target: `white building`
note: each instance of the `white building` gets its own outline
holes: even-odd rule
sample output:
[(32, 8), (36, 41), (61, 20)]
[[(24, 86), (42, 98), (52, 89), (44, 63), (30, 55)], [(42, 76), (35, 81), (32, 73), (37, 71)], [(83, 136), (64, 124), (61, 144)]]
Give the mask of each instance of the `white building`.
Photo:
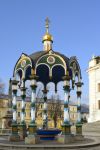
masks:
[(90, 60), (89, 65), (88, 72), (87, 70), (89, 77), (89, 117), (88, 122), (92, 122), (100, 120), (100, 56), (96, 57), (94, 57)]

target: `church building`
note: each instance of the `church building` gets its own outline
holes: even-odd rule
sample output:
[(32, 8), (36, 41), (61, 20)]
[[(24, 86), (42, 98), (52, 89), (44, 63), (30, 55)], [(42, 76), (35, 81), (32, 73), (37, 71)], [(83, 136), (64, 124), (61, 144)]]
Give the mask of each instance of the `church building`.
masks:
[(88, 72), (87, 70), (89, 77), (89, 117), (88, 122), (92, 122), (99, 121), (100, 119), (100, 56), (96, 56), (98, 57), (94, 57), (90, 60), (89, 65)]

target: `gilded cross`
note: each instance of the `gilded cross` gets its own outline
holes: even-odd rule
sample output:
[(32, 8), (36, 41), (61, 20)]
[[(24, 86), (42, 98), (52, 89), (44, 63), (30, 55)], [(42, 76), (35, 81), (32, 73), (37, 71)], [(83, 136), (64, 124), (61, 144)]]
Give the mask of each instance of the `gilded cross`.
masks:
[(48, 33), (50, 20), (49, 20), (48, 16), (45, 21), (46, 23), (45, 25), (46, 29), (47, 34)]

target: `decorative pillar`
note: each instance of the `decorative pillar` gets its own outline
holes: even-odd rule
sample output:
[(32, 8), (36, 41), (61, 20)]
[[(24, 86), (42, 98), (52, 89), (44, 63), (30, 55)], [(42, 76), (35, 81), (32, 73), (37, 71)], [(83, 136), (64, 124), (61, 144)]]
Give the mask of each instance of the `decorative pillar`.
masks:
[[(53, 102), (57, 104), (55, 104), (56, 106), (55, 105), (56, 110), (54, 112), (53, 121), (54, 119), (54, 128), (59, 128), (61, 124), (61, 104), (59, 98), (59, 96), (57, 92), (57, 85), (55, 85), (55, 93), (54, 97), (55, 95), (54, 100), (56, 102)], [(58, 116), (59, 116), (59, 117), (58, 118)]]
[(64, 120), (62, 126), (62, 135), (58, 137), (58, 142), (61, 143), (66, 144), (70, 142), (73, 142), (73, 140), (71, 132), (71, 127), (69, 113), (69, 106), (68, 108), (69, 104), (70, 88), (70, 79), (69, 72), (67, 72), (67, 75), (63, 77), (64, 83)]
[(48, 116), (47, 111), (48, 107), (47, 100), (47, 94), (48, 90), (46, 90), (46, 86), (43, 91), (44, 100), (43, 109), (43, 129), (47, 129), (48, 127)]
[(18, 134), (18, 126), (16, 116), (17, 118), (17, 111), (16, 113), (17, 109), (17, 103), (16, 99), (17, 95), (17, 88), (18, 80), (17, 82), (14, 78), (14, 80), (12, 80), (12, 87), (13, 97), (12, 104), (13, 114), (12, 127), (12, 133), (9, 138), (10, 141), (19, 141), (20, 139), (19, 135)]
[[(38, 87), (36, 86), (36, 79), (34, 78), (31, 80), (31, 90), (32, 90), (32, 93), (31, 93), (31, 122), (30, 122), (30, 125), (32, 125), (32, 128), (35, 129), (33, 131), (34, 134), (36, 132), (36, 123), (35, 123), (36, 118), (35, 118), (35, 111), (36, 111), (36, 108), (35, 107), (36, 107), (36, 87)], [(32, 129), (31, 131), (30, 134), (32, 134)], [(33, 128), (33, 126), (35, 127)], [(30, 126), (31, 127), (31, 126)]]
[(69, 111), (69, 106), (68, 108), (69, 104), (69, 100), (70, 88), (70, 77), (71, 76), (67, 75), (63, 77), (64, 83), (64, 119), (62, 127), (62, 133), (67, 135), (71, 133), (70, 128), (71, 125), (70, 124)]
[(47, 94), (48, 90), (46, 90), (46, 87), (43, 91), (44, 96), (44, 100), (43, 111), (43, 129), (47, 129), (48, 127), (48, 120), (47, 107)]
[(81, 97), (82, 91), (81, 93), (81, 88), (83, 84), (82, 82), (78, 82), (76, 83), (77, 89), (77, 116), (76, 129), (76, 135), (82, 135), (82, 128), (81, 115)]
[(31, 119), (30, 123), (28, 127), (29, 129), (29, 133), (28, 137), (25, 138), (25, 143), (28, 144), (34, 144), (38, 143), (38, 137), (36, 133), (37, 128), (36, 121), (35, 123), (36, 117), (35, 119), (36, 111), (35, 113), (36, 109), (36, 90), (37, 84), (36, 86), (37, 77), (34, 72), (35, 71), (31, 70), (33, 71), (31, 77), (30, 75), (31, 85), (31, 91), (32, 89), (31, 98)]
[(19, 126), (20, 134), (19, 132), (20, 138), (21, 140), (25, 139), (25, 138), (27, 135), (26, 129), (25, 116), (25, 103), (26, 93), (25, 82), (23, 79), (22, 84), (22, 85), (20, 89), (21, 89), (21, 96), (22, 100), (21, 105), (22, 103), (21, 108), (21, 122)]

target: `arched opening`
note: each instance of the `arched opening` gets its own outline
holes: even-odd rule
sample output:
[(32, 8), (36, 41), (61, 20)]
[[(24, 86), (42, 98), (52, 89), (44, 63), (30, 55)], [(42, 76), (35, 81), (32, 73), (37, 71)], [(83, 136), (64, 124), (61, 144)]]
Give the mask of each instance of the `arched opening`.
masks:
[(39, 99), (40, 101), (43, 97), (43, 91), (42, 91), (44, 88), (44, 86), (42, 82), (37, 82), (37, 87), (36, 94), (37, 100)]
[(47, 93), (47, 98), (51, 100), (54, 100), (55, 94), (55, 84), (53, 82), (49, 82), (47, 85), (48, 95)]
[(15, 72), (15, 76), (16, 80), (20, 81), (23, 75), (23, 73), (21, 69), (20, 69)]
[(65, 75), (65, 71), (63, 67), (59, 65), (57, 65), (53, 67), (52, 70), (52, 81), (56, 84), (60, 81), (62, 81), (62, 77)]
[(42, 81), (40, 82), (44, 83), (45, 87), (46, 85), (49, 81), (49, 69), (47, 65), (42, 64), (40, 65), (36, 68), (36, 74), (38, 77), (38, 81)]
[(27, 66), (25, 70), (25, 79), (28, 80), (30, 79), (31, 71), (31, 66)]
[(23, 71), (20, 69), (15, 72), (15, 77), (18, 82), (19, 80), (18, 87), (17, 94), (19, 97), (21, 93), (20, 89), (22, 76), (23, 76)]

